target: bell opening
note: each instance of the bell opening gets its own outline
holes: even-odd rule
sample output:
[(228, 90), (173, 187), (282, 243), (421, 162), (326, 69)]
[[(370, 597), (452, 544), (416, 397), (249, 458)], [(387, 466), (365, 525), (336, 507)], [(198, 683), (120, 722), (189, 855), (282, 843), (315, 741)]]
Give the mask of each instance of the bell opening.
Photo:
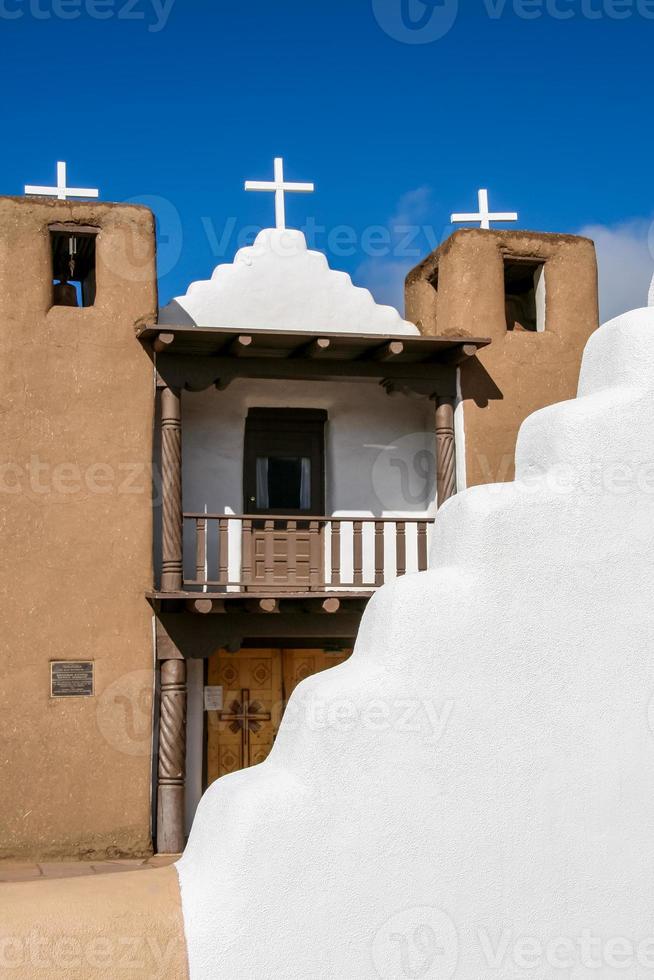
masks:
[(59, 226), (50, 229), (50, 237), (52, 268), (52, 305), (82, 308), (94, 306), (96, 292), (96, 240), (99, 229), (87, 227), (82, 230), (78, 225), (69, 227)]

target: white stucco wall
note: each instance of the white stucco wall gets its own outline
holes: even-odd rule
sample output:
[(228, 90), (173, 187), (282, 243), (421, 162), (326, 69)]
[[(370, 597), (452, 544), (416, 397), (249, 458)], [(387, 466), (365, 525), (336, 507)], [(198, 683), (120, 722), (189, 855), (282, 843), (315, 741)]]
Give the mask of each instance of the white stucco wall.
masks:
[(476, 487), (450, 499), (437, 516), (430, 571), (398, 580), (377, 593), (367, 609), (352, 659), (306, 680), (296, 690), (272, 752), (265, 764), (223, 778), (211, 786), (201, 801), (186, 853), (178, 865), (192, 980), (217, 977), (316, 980), (419, 977), (444, 979), (654, 978), (654, 741), (653, 733), (654, 636), (654, 310), (640, 310), (607, 324), (589, 340), (577, 400), (543, 409), (524, 422), (518, 442), (516, 483)]
[[(435, 512), (435, 410), (433, 401), (388, 395), (377, 383), (285, 382), (240, 379), (224, 391), (211, 390), (183, 394), (183, 503), (185, 512), (243, 513), (243, 454), (245, 419), (251, 407), (325, 409), (329, 415), (326, 430), (326, 513), (337, 517), (432, 517)], [(372, 523), (364, 528), (364, 571), (374, 578), (373, 543), (374, 529)], [(409, 570), (416, 570), (416, 526), (407, 525), (407, 554)], [(343, 573), (346, 577), (353, 563), (348, 528), (344, 528), (342, 544)], [(185, 567), (187, 575), (192, 575), (195, 557), (191, 535), (186, 534)], [(394, 557), (394, 543), (390, 527), (386, 534), (386, 566), (390, 574)], [(236, 560), (240, 554), (238, 525), (233, 524), (229, 550)], [(330, 566), (329, 552), (325, 563)]]
[(418, 327), (402, 318), (395, 308), (376, 304), (369, 290), (354, 286), (348, 274), (330, 269), (324, 253), (308, 249), (305, 237), (299, 230), (263, 229), (253, 245), (239, 250), (232, 263), (221, 264), (214, 270), (211, 280), (193, 282), (184, 296), (177, 297), (160, 311), (159, 323), (242, 329), (264, 329), (385, 334), (419, 334)]

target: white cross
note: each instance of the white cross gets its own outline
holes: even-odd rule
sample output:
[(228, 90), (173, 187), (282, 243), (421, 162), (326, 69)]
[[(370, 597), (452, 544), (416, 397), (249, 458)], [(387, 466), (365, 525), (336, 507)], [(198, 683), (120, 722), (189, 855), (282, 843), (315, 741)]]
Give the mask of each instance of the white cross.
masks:
[(57, 162), (57, 186), (53, 187), (29, 185), (25, 186), (24, 193), (28, 195), (51, 196), (57, 197), (60, 200), (64, 200), (68, 197), (99, 198), (99, 190), (87, 188), (68, 188), (66, 185), (66, 168), (67, 166), (65, 162)]
[(245, 182), (245, 191), (275, 191), (275, 206), (276, 228), (282, 230), (286, 228), (285, 219), (285, 191), (310, 193), (314, 191), (314, 183), (293, 183), (284, 181), (283, 158), (274, 158), (274, 181), (270, 182), (249, 180)]
[(490, 221), (509, 221), (513, 222), (518, 220), (518, 213), (514, 212), (498, 213), (491, 213), (489, 210), (488, 191), (485, 189), (478, 190), (479, 214), (451, 214), (451, 223), (466, 222), (474, 222), (479, 221), (482, 229), (490, 229)]

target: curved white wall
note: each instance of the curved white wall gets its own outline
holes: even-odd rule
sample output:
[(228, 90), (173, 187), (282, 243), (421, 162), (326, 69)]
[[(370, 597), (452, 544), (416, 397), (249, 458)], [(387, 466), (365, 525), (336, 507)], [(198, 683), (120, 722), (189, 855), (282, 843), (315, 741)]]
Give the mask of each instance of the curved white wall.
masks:
[(641, 310), (609, 323), (590, 339), (584, 360), (578, 399), (535, 413), (520, 430), (516, 483), (473, 488), (450, 500), (438, 514), (431, 571), (399, 580), (378, 592), (368, 607), (352, 659), (332, 670), (308, 679), (296, 689), (272, 753), (264, 765), (219, 779), (202, 798), (186, 853), (178, 865), (192, 978), (343, 980), (371, 978), (543, 978), (654, 977), (654, 741), (650, 724), (654, 686), (654, 310)]

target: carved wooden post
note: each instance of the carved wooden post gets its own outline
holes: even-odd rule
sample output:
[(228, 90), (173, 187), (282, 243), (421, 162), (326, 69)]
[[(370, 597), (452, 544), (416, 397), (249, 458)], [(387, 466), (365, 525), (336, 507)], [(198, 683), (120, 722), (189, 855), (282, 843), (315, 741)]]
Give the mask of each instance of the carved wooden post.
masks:
[(157, 849), (159, 853), (182, 853), (185, 843), (185, 785), (186, 729), (186, 707), (187, 703), (186, 662), (182, 659), (161, 660), (160, 677), (160, 700), (157, 817)]
[(437, 402), (436, 415), (436, 467), (438, 504), (439, 508), (448, 499), (456, 493), (455, 446), (454, 427), (454, 401), (450, 398), (439, 398)]
[(161, 589), (165, 592), (173, 592), (182, 590), (182, 471), (181, 448), (181, 394), (178, 388), (163, 387), (161, 395), (162, 483), (162, 570)]

